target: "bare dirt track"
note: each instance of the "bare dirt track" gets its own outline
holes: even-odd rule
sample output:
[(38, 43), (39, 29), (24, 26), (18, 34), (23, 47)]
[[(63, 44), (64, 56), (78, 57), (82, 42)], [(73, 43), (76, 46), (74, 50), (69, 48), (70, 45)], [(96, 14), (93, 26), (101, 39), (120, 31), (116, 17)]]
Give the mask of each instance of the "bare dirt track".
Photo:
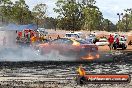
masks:
[[(0, 65), (0, 87), (3, 88), (63, 88), (61, 87), (68, 88), (106, 88), (131, 88), (132, 86), (132, 82), (127, 84), (102, 84), (98, 85), (92, 84), (88, 84), (81, 86), (77, 85), (75, 80), (76, 74), (77, 76), (76, 70), (80, 63), (57, 63), (33, 62), (1, 62)], [(121, 64), (115, 63), (83, 63), (83, 67), (86, 69), (87, 73), (96, 74), (104, 73), (105, 74), (119, 74), (123, 73), (124, 74), (128, 74), (126, 73), (132, 74), (132, 65), (127, 63), (119, 63)]]

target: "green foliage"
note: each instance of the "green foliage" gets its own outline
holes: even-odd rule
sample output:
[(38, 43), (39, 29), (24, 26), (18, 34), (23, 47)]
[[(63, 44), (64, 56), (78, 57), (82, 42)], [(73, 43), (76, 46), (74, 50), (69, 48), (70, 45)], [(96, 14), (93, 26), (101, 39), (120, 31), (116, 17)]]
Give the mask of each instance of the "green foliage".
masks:
[[(54, 29), (58, 28), (66, 30), (70, 30), (74, 31), (81, 30), (81, 29), (90, 31), (95, 30), (115, 31), (116, 31), (116, 27), (115, 26), (110, 20), (106, 19), (104, 19), (102, 14), (97, 6), (95, 5), (96, 1), (94, 0), (58, 0), (56, 4), (57, 8), (54, 8), (54, 11), (59, 14), (57, 19), (50, 17), (46, 17), (46, 13), (47, 9), (46, 4), (38, 4), (33, 8), (32, 12), (30, 11), (28, 6), (25, 2), (25, 0), (17, 0), (17, 1), (13, 3), (12, 0), (0, 0), (0, 19), (5, 19), (2, 21), (13, 22), (19, 24), (28, 24), (33, 22), (37, 24), (41, 27), (50, 28)], [(131, 26), (132, 20), (132, 12), (128, 14), (127, 24), (125, 17), (123, 18), (121, 22), (117, 23), (117, 28), (121, 30), (126, 30), (132, 29), (132, 24)]]
[(94, 30), (99, 30), (100, 29), (101, 21), (103, 17), (102, 18), (102, 14), (96, 6), (89, 5), (85, 6), (84, 6), (82, 10), (82, 11), (84, 15), (84, 27), (83, 25), (84, 29), (91, 30), (89, 31)]
[(116, 26), (108, 19), (103, 19), (102, 22), (102, 29), (105, 31), (117, 31)]
[(44, 24), (44, 28), (49, 29), (55, 29), (56, 31), (57, 23), (57, 19), (50, 17), (46, 17), (45, 20)]
[(40, 3), (42, 4), (37, 4), (33, 9), (33, 13), (32, 11), (34, 18), (35, 16), (35, 24), (36, 22), (39, 26), (44, 27), (45, 19), (46, 19), (46, 15), (44, 14), (46, 14), (46, 10), (47, 10), (46, 4), (44, 4)]
[(121, 21), (120, 21), (116, 24), (119, 31), (127, 31), (125, 32), (130, 31), (132, 30), (132, 24), (131, 26), (132, 22), (132, 9), (128, 9), (124, 10), (125, 12), (125, 14), (123, 16)]
[(32, 21), (31, 19), (33, 19), (33, 17), (31, 11), (30, 11), (28, 6), (25, 2), (24, 0), (19, 0), (14, 3), (10, 1), (12, 0), (3, 0), (1, 3), (1, 10), (0, 8), (2, 16), (6, 19), (8, 19), (8, 22), (12, 22), (20, 24), (25, 24), (33, 22)]
[(34, 16), (39, 19), (44, 19), (45, 17), (46, 11), (47, 9), (46, 4), (41, 4), (43, 3), (39, 4), (38, 4), (33, 8)]
[(58, 20), (59, 18), (58, 22), (58, 26), (59, 28), (69, 30), (74, 30), (72, 31), (76, 30), (80, 30), (82, 26), (83, 22), (82, 23), (81, 12), (81, 7), (78, 3), (77, 4), (75, 0), (58, 0), (58, 3), (57, 1), (56, 6), (59, 8), (55, 9), (54, 7), (54, 11), (58, 13), (59, 13)]
[(56, 4), (57, 8), (54, 8), (54, 11), (57, 13), (59, 13), (58, 19), (59, 19), (58, 23), (58, 27), (62, 29), (71, 30), (75, 31), (78, 30), (82, 29), (93, 30), (97, 30), (101, 29), (101, 21), (103, 17), (101, 12), (100, 12), (98, 7), (94, 6), (95, 2), (94, 0), (84, 0), (77, 2), (75, 1), (77, 0), (58, 0)]

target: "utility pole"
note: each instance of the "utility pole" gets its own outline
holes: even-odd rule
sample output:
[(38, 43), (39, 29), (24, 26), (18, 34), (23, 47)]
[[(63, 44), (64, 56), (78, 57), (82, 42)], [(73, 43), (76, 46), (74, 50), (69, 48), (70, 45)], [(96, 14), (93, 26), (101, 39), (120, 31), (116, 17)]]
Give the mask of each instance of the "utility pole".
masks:
[(126, 26), (125, 27), (127, 32), (128, 30), (128, 14), (126, 12)]
[[(117, 13), (118, 17), (119, 15), (119, 19), (118, 23), (119, 21), (119, 26), (120, 26), (121, 20), (121, 15), (123, 15), (123, 13)], [(120, 27), (119, 29), (118, 31), (120, 32)]]

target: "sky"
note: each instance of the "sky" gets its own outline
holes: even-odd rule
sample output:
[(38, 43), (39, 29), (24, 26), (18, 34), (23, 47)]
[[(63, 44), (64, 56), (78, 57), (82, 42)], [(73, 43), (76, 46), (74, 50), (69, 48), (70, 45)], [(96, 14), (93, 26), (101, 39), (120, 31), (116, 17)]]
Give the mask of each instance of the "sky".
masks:
[[(100, 10), (103, 14), (103, 17), (110, 20), (115, 24), (119, 19), (119, 15), (118, 17), (117, 13), (125, 13), (124, 10), (124, 9), (131, 8), (132, 8), (132, 0), (96, 0), (96, 6), (98, 6)], [(36, 5), (40, 3), (44, 3), (46, 4), (48, 9), (47, 10), (47, 16), (53, 17), (57, 17), (57, 15), (53, 10), (53, 8), (57, 7), (56, 6), (55, 4), (57, 0), (25, 0), (27, 5), (29, 5), (30, 10), (32, 10), (32, 8)]]

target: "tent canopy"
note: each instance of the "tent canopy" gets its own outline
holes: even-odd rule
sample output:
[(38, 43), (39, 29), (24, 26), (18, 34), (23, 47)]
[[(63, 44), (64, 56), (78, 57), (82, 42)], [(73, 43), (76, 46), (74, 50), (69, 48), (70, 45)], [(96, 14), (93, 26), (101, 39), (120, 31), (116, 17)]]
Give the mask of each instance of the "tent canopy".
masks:
[(31, 30), (36, 30), (37, 29), (37, 25), (33, 24), (23, 25), (9, 24), (1, 29), (6, 30), (8, 30), (21, 31), (26, 29)]

